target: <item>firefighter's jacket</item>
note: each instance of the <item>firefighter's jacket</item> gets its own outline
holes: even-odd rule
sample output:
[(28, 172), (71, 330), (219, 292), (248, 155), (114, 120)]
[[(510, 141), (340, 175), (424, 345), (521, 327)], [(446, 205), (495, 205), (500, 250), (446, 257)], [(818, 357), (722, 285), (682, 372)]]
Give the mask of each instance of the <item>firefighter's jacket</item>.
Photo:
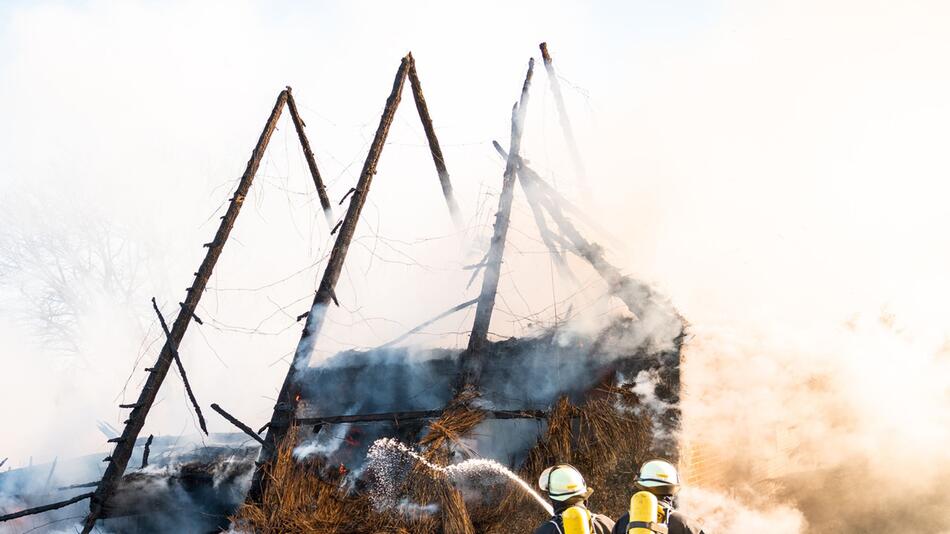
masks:
[[(705, 534), (700, 525), (694, 521), (687, 518), (678, 512), (674, 512), (670, 515), (670, 519), (668, 524), (669, 534)], [(613, 528), (612, 534), (626, 534), (629, 521), (629, 512), (620, 517)]]
[[(564, 530), (562, 522), (561, 513), (571, 506), (584, 506), (583, 502), (569, 502), (555, 503), (554, 516), (536, 529), (533, 534), (564, 534)], [(592, 524), (592, 534), (610, 534), (615, 523), (608, 517), (600, 514), (591, 514)]]

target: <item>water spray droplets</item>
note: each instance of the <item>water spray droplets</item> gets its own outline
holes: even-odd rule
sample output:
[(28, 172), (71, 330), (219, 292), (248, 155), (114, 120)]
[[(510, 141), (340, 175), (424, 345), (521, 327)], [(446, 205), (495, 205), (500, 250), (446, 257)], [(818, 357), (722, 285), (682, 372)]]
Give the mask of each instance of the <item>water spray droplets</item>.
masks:
[(399, 494), (402, 482), (416, 464), (421, 464), (432, 472), (444, 474), (452, 482), (472, 481), (483, 484), (490, 483), (497, 483), (510, 480), (529, 495), (549, 514), (554, 514), (551, 505), (526, 482), (506, 467), (494, 460), (478, 458), (467, 460), (457, 464), (442, 466), (431, 463), (417, 452), (399, 441), (391, 438), (383, 438), (374, 442), (367, 453), (367, 466), (372, 474), (372, 487), (369, 493), (374, 505), (379, 509), (389, 509), (398, 507), (402, 501)]

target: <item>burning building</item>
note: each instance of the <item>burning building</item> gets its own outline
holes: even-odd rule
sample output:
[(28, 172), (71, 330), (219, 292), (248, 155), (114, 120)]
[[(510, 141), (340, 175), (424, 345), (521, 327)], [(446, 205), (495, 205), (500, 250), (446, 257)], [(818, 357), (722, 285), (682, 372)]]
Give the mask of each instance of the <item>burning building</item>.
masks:
[[(337, 303), (336, 287), (406, 80), (410, 85), (449, 212), (458, 224), (458, 207), (411, 53), (402, 59), (359, 179), (344, 199), (350, 199), (345, 216), (336, 222), (290, 89), (281, 92), (208, 250), (170, 328), (155, 305), (166, 340), (137, 401), (121, 407), (131, 412), (121, 433), (108, 441), (116, 445), (94, 490), (48, 506), (9, 514), (1, 519), (91, 501), (82, 531), (88, 533), (103, 519), (104, 525), (126, 531), (161, 531), (166, 511), (186, 507), (209, 519), (215, 529), (230, 522), (235, 529), (273, 534), (286, 532), (446, 532), (451, 534), (526, 531), (545, 515), (520, 488), (508, 483), (484, 485), (485, 480), (454, 480), (421, 464), (394, 461), (386, 465), (366, 460), (374, 442), (393, 437), (411, 448), (424, 464), (438, 468), (473, 458), (494, 458), (502, 466), (530, 480), (550, 463), (569, 462), (582, 469), (597, 492), (591, 501), (600, 511), (618, 516), (624, 510), (634, 467), (649, 454), (676, 457), (675, 434), (679, 420), (679, 362), (685, 323), (669, 302), (650, 287), (624, 274), (607, 260), (603, 249), (583, 235), (571, 220), (585, 215), (519, 157), (535, 62), (530, 61), (518, 102), (512, 110), (510, 147), (495, 147), (506, 165), (489, 247), (483, 260), (472, 268), (483, 277), (479, 297), (458, 305), (438, 317), (474, 305), (475, 319), (465, 350), (425, 349), (399, 345), (399, 340), (369, 351), (345, 351), (311, 366), (312, 350), (330, 310)], [(206, 449), (202, 458), (170, 459), (169, 466), (125, 473), (134, 453), (142, 450), (139, 436), (159, 389), (174, 362), (184, 382), (203, 430), (206, 428), (199, 404), (188, 383), (178, 346), (192, 321), (200, 322), (198, 304), (245, 199), (282, 109), (289, 109), (332, 234), (337, 236), (309, 312), (298, 317), (306, 322), (269, 422), (257, 432), (215, 404), (210, 405), (261, 447)], [(603, 278), (609, 296), (625, 304), (625, 310), (594, 328), (566, 321), (526, 337), (489, 341), (488, 333), (500, 277), (516, 183), (526, 196), (543, 243), (561, 268), (567, 269), (563, 256), (573, 253)], [(582, 171), (563, 103), (557, 109), (577, 166)], [(561, 92), (545, 45), (540, 48), (555, 98)], [(118, 517), (137, 513), (160, 517), (136, 523)], [(208, 529), (208, 519), (176, 531)]]

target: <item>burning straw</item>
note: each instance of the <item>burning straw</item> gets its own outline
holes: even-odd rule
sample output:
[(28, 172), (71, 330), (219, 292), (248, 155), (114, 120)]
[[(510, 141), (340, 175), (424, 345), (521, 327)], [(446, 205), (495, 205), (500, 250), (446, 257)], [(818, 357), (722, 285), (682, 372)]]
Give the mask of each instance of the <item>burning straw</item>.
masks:
[(318, 466), (313, 462), (297, 462), (292, 455), (298, 430), (295, 426), (280, 444), (276, 456), (264, 469), (264, 475), (270, 480), (259, 502), (244, 504), (231, 519), (236, 530), (252, 532), (258, 534), (279, 534), (293, 532), (324, 532), (330, 534), (365, 531), (356, 527), (368, 517), (369, 507), (365, 500), (348, 496), (337, 486), (318, 477)]
[(331, 534), (369, 534), (381, 532), (400, 534), (434, 534), (442, 530), (438, 517), (432, 515), (432, 511), (439, 508), (443, 497), (434, 481), (422, 482), (417, 488), (419, 492), (430, 496), (430, 500), (418, 506), (403, 506), (390, 510), (376, 510), (368, 497), (346, 489), (342, 478), (327, 481), (319, 473), (326, 473), (320, 460), (296, 460), (293, 455), (297, 434), (295, 427), (289, 432), (278, 448), (275, 458), (263, 469), (268, 481), (260, 502), (244, 504), (231, 519), (235, 531), (259, 534), (276, 534), (317, 532)]

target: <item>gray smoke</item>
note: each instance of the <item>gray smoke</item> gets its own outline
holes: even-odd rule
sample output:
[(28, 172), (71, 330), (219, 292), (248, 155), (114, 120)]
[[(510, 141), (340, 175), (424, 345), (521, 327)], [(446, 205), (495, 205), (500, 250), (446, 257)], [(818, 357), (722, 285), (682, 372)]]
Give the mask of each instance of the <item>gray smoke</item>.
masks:
[[(487, 352), (476, 405), (487, 410), (548, 409), (563, 395), (578, 403), (582, 402), (588, 391), (601, 382), (614, 383), (616, 373), (633, 374), (648, 370), (659, 380), (659, 368), (677, 374), (678, 354), (674, 351), (664, 352), (658, 349), (676, 347), (676, 338), (662, 339), (641, 331), (641, 323), (618, 316), (612, 324), (595, 335), (585, 334), (574, 325), (567, 324), (536, 337), (506, 340), (492, 344)], [(458, 370), (459, 353), (442, 349), (427, 350), (403, 347), (365, 351), (348, 351), (327, 359), (301, 375), (303, 390), (301, 417), (369, 414), (442, 409), (451, 400)], [(381, 437), (395, 436), (408, 442), (418, 440), (426, 430), (425, 421), (406, 421), (397, 426), (387, 422), (322, 426), (315, 435), (306, 436), (294, 452), (299, 457), (319, 453), (330, 465), (345, 464), (350, 471), (358, 472), (365, 453), (372, 442)], [(510, 466), (518, 466), (544, 429), (543, 421), (486, 419), (474, 430), (464, 444), (479, 456), (499, 460)], [(652, 332), (679, 333), (674, 327)], [(669, 421), (657, 417), (658, 426)]]

